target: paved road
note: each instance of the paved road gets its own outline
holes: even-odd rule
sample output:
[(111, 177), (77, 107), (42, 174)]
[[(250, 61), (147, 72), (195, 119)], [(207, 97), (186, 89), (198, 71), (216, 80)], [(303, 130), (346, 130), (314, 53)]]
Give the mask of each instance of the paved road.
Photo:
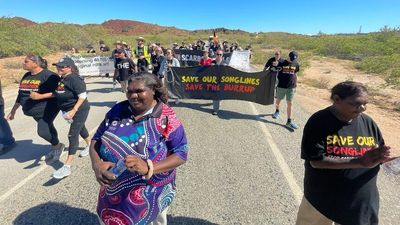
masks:
[[(176, 105), (172, 104), (186, 129), (190, 147), (190, 160), (178, 170), (177, 184), (178, 188), (178, 195), (169, 212), (169, 224), (243, 224), (290, 225), (294, 223), (299, 202), (302, 195), (303, 162), (299, 157), (302, 129), (291, 132), (284, 127), (284, 119), (273, 120), (270, 113), (274, 111), (272, 106), (265, 106), (242, 101), (222, 101), (219, 116), (211, 116), (212, 101), (187, 99)], [(97, 218), (95, 213), (98, 187), (91, 169), (89, 157), (76, 159), (72, 175), (58, 182), (50, 177), (52, 172), (62, 164), (44, 165), (37, 160), (42, 155), (50, 151), (50, 147), (36, 135), (36, 125), (33, 119), (23, 116), (20, 111), (11, 125), (18, 143), (17, 147), (9, 152), (0, 156), (0, 212), (1, 224), (14, 224), (19, 225), (34, 224), (49, 225), (55, 224), (88, 225), (97, 224)], [(91, 110), (87, 124), (88, 129), (93, 132), (112, 105), (124, 99), (124, 94), (111, 89), (111, 81), (107, 79), (93, 78), (87, 80), (91, 105)], [(381, 209), (380, 218), (383, 225), (400, 224), (400, 206), (399, 177), (387, 176), (380, 173), (379, 182), (381, 193)], [(68, 124), (58, 116), (56, 123), (62, 142), (67, 143)], [(296, 121), (302, 127), (311, 113), (297, 105), (295, 109)], [(13, 91), (6, 91), (7, 109), (11, 106), (15, 96)]]

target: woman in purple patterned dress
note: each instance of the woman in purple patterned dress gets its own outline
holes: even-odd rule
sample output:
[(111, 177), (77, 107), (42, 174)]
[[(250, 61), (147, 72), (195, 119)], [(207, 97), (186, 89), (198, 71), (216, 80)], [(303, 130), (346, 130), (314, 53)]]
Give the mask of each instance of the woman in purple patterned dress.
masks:
[[(167, 92), (157, 77), (149, 73), (143, 73), (130, 78), (126, 95), (128, 100), (118, 103), (107, 113), (92, 140), (90, 151), (92, 165), (97, 181), (101, 184), (97, 209), (100, 220), (106, 225), (117, 224), (167, 224), (166, 217), (167, 210), (176, 195), (175, 184), (176, 168), (186, 162), (188, 153), (187, 142), (184, 129), (181, 123), (176, 117), (175, 113), (167, 104)], [(119, 171), (123, 171), (121, 175), (115, 170), (117, 162)]]

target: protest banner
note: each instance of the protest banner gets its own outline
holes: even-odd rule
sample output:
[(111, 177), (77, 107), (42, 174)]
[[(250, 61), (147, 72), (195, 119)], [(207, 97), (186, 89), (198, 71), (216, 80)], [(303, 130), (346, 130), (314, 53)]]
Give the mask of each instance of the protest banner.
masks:
[(248, 50), (240, 50), (242, 51), (235, 50), (232, 54), (229, 62), (229, 66), (242, 71), (248, 72), (252, 71), (251, 67), (250, 66), (250, 51)]
[(69, 57), (73, 60), (75, 64), (78, 68), (81, 76), (99, 76), (111, 74), (111, 77), (114, 72), (114, 64), (112, 60), (107, 56), (97, 55), (89, 56), (75, 55), (71, 55), (67, 57)]
[(234, 99), (254, 102), (265, 105), (274, 104), (274, 93), (276, 78), (275, 74), (269, 74), (269, 71), (264, 71), (252, 73), (243, 72), (228, 66), (209, 66), (207, 67), (197, 66), (195, 67), (188, 67), (184, 68), (172, 67), (165, 79), (166, 85), (171, 93), (179, 98), (200, 99), (219, 100)]
[[(196, 66), (198, 66), (201, 58), (202, 58), (203, 54), (203, 51), (199, 50), (176, 49), (174, 49), (174, 50), (174, 56), (179, 60), (181, 67)], [(224, 53), (223, 58), (226, 62), (229, 62), (230, 61), (231, 53)]]

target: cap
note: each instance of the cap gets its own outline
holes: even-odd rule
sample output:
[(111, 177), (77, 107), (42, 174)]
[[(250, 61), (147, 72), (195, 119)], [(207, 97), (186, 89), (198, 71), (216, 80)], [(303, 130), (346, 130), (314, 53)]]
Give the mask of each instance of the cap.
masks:
[(116, 49), (115, 53), (121, 54), (119, 53), (125, 53), (125, 50), (123, 49)]
[(289, 57), (291, 61), (293, 61), (297, 59), (298, 57), (298, 53), (296, 51), (292, 51), (289, 53)]
[(58, 67), (70, 67), (75, 66), (75, 65), (74, 61), (70, 58), (68, 57), (67, 57), (60, 59), (59, 62), (51, 64)]

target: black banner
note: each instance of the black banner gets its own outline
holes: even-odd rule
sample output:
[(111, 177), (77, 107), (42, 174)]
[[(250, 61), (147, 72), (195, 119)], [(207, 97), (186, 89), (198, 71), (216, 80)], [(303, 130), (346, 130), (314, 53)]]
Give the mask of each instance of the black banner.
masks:
[[(175, 49), (174, 50), (174, 56), (179, 60), (180, 64), (181, 67), (196, 66), (200, 65), (199, 64), (199, 62), (203, 55), (203, 51), (199, 50), (176, 49)], [(223, 55), (223, 59), (228, 63), (229, 63), (232, 53), (224, 53)], [(213, 58), (213, 56), (210, 56), (210, 58)]]
[(165, 82), (169, 90), (173, 94), (179, 98), (199, 99), (222, 100), (232, 99), (250, 101), (265, 105), (274, 104), (274, 97), (276, 77), (275, 72), (264, 71), (252, 73), (243, 72), (228, 66), (209, 66), (207, 67), (197, 66), (183, 68), (173, 67), (166, 75)]

